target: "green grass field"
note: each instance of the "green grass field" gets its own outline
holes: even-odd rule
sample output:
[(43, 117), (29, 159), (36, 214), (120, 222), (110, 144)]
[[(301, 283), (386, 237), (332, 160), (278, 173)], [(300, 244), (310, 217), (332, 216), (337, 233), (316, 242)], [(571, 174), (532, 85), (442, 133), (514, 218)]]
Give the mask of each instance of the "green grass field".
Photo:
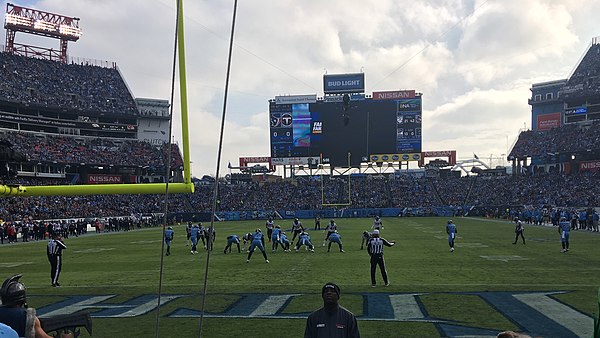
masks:
[[(377, 270), (378, 287), (371, 288), (367, 250), (359, 250), (362, 232), (370, 228), (372, 219), (337, 219), (346, 253), (340, 253), (334, 243), (330, 254), (320, 245), (325, 235), (320, 231), (310, 231), (317, 252), (271, 252), (269, 242), (267, 248), (270, 264), (265, 263), (258, 250), (246, 264), (246, 252), (223, 255), (226, 235), (235, 234), (241, 235), (258, 227), (264, 229), (264, 220), (216, 223), (217, 240), (210, 258), (202, 337), (299, 337), (303, 335), (306, 315), (322, 305), (320, 290), (325, 282), (334, 281), (342, 288), (340, 303), (358, 316), (362, 337), (418, 337), (463, 336), (470, 332), (498, 332), (504, 330), (526, 331), (543, 337), (554, 336), (543, 331), (533, 332), (547, 320), (557, 322), (576, 336), (591, 336), (593, 318), (598, 312), (597, 292), (600, 285), (600, 235), (577, 230), (571, 233), (571, 250), (563, 255), (557, 228), (526, 226), (527, 245), (513, 245), (514, 225), (506, 221), (457, 218), (458, 236), (455, 253), (449, 253), (445, 230), (446, 218), (385, 218), (381, 237), (396, 241), (396, 246), (384, 250), (391, 286), (385, 288)], [(198, 337), (207, 252), (200, 248), (197, 255), (190, 255), (183, 226), (176, 226), (171, 256), (163, 257), (161, 251), (162, 229), (152, 228), (122, 233), (92, 234), (67, 240), (60, 288), (51, 288), (44, 241), (0, 246), (2, 279), (17, 273), (23, 273), (22, 281), (28, 288), (29, 305), (38, 309), (42, 314), (88, 307), (92, 313), (95, 337), (155, 337), (157, 317), (156, 308), (162, 257), (162, 305), (158, 317), (160, 337)], [(278, 223), (285, 229), (291, 228), (291, 220)], [(516, 299), (527, 304), (523, 307), (514, 307)], [(312, 219), (303, 222), (312, 230)]]

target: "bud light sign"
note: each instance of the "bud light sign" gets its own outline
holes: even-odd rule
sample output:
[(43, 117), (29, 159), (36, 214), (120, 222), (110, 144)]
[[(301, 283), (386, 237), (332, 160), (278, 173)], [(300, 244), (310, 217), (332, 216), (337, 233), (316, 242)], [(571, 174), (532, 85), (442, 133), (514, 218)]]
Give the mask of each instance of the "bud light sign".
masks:
[(323, 76), (324, 84), (324, 94), (347, 93), (363, 93), (365, 88), (364, 73), (355, 73), (353, 74), (348, 74), (326, 75)]

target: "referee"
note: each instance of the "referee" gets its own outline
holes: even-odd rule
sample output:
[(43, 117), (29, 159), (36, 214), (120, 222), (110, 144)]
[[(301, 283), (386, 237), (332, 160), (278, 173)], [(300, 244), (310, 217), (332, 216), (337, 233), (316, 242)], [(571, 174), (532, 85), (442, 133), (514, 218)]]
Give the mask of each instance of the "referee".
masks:
[(52, 239), (48, 243), (47, 250), (47, 254), (51, 267), (51, 281), (53, 287), (58, 287), (60, 286), (59, 282), (58, 282), (62, 266), (62, 251), (68, 247), (62, 242), (62, 238), (56, 233), (55, 233)]
[(383, 246), (392, 247), (395, 243), (394, 241), (390, 242), (383, 238), (379, 238), (379, 230), (375, 229), (373, 232), (372, 236), (369, 240), (367, 246), (367, 250), (370, 256), (371, 273), (371, 277), (372, 287), (376, 287), (375, 272), (378, 264), (386, 287), (390, 285), (385, 265), (383, 254)]

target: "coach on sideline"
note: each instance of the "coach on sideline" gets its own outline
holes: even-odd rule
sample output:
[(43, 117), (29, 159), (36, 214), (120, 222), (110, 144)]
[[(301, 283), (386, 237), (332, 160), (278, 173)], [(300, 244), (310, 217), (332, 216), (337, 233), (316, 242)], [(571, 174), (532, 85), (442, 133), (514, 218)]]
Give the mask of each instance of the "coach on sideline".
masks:
[(379, 238), (379, 230), (375, 229), (373, 232), (372, 236), (369, 240), (367, 245), (367, 249), (370, 256), (371, 276), (372, 287), (376, 287), (375, 273), (377, 265), (379, 265), (384, 282), (386, 287), (390, 285), (387, 273), (383, 256), (383, 245), (391, 247), (396, 243), (393, 241), (389, 242), (383, 238)]

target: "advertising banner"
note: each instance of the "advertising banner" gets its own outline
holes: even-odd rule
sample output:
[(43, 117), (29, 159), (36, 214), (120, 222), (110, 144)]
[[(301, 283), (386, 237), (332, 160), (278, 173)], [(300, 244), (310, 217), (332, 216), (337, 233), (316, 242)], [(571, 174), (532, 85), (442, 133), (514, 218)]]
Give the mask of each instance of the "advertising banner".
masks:
[(560, 111), (555, 113), (545, 114), (537, 116), (536, 126), (536, 130), (538, 130), (542, 131), (560, 127), (561, 125), (561, 115)]
[(404, 90), (400, 91), (389, 91), (373, 92), (372, 95), (373, 100), (391, 100), (404, 99), (415, 98), (416, 94), (415, 90)]
[(89, 174), (87, 177), (87, 184), (119, 184), (123, 183), (121, 175), (117, 175), (97, 174)]
[(85, 129), (92, 130), (115, 131), (129, 131), (133, 132), (137, 131), (137, 125), (125, 124), (115, 124), (92, 122), (79, 121), (61, 120), (35, 116), (20, 115), (2, 112), (0, 114), (0, 121), (4, 121), (27, 124), (60, 127)]
[(600, 168), (600, 161), (584, 161), (586, 162), (581, 162), (579, 165), (579, 170), (580, 172), (591, 171), (598, 171)]
[(305, 103), (312, 103), (316, 102), (316, 94), (311, 94), (307, 95), (298, 95), (280, 96), (276, 96), (275, 99), (275, 103), (278, 104), (284, 104)]
[(403, 154), (378, 154), (370, 155), (370, 162), (388, 162), (409, 161), (418, 161), (422, 158), (420, 153), (405, 153)]
[(324, 89), (324, 94), (343, 93), (360, 93), (364, 92), (365, 84), (364, 73), (355, 73), (351, 74), (323, 75)]
[(272, 164), (275, 165), (302, 165), (315, 164), (319, 164), (320, 160), (318, 157), (292, 157), (288, 158), (273, 158), (272, 160)]

